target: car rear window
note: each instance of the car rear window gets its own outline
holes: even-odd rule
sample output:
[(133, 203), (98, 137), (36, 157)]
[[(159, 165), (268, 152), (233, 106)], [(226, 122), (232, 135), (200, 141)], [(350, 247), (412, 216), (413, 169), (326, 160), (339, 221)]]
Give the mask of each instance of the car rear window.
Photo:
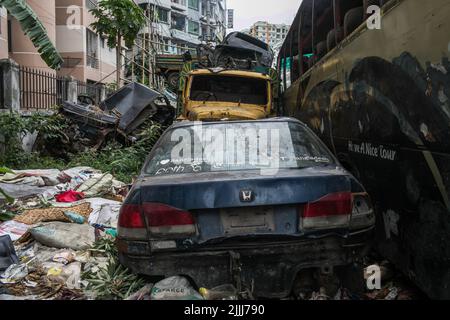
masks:
[(165, 133), (150, 155), (143, 172), (149, 175), (162, 175), (192, 173), (249, 170), (300, 169), (310, 167), (335, 164), (334, 158), (314, 134), (298, 123), (292, 122), (253, 122), (238, 122), (199, 124), (171, 129)]

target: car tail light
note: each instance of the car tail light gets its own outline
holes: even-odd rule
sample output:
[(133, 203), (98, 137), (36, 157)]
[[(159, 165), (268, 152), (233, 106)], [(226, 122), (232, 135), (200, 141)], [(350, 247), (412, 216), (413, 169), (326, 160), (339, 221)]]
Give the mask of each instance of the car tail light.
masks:
[(136, 239), (147, 239), (147, 233), (144, 219), (142, 214), (140, 205), (132, 204), (124, 204), (121, 208), (119, 216), (118, 225), (118, 233), (119, 237), (125, 238)]
[(325, 229), (343, 227), (347, 227), (349, 224), (352, 211), (352, 194), (349, 192), (337, 193), (329, 194), (314, 202), (308, 203), (304, 205), (301, 211), (301, 228), (306, 229)]
[(143, 203), (143, 211), (147, 221), (150, 232), (153, 235), (185, 236), (195, 234), (196, 231), (194, 218), (190, 212), (184, 211), (164, 204), (156, 203)]

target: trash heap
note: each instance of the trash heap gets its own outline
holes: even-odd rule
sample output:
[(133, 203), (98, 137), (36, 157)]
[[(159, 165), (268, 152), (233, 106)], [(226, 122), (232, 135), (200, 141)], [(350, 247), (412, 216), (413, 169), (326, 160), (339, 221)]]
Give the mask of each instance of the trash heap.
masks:
[(305, 300), (421, 300), (426, 299), (425, 294), (419, 289), (388, 261), (379, 256), (376, 252), (372, 252), (369, 256), (365, 257), (363, 262), (364, 268), (364, 281), (372, 282), (369, 278), (372, 274), (373, 270), (380, 270), (380, 285), (379, 289), (375, 288), (373, 289), (365, 288), (360, 292), (355, 292), (343, 287), (338, 288), (337, 292), (333, 292), (333, 294), (329, 294), (326, 289), (322, 287), (319, 291), (313, 293)]
[(54, 170), (12, 170), (1, 168), (0, 175), (0, 300), (93, 300), (97, 299), (114, 300), (192, 300), (217, 299), (237, 300), (237, 293), (233, 286), (223, 286), (210, 290), (203, 288), (195, 290), (186, 278), (174, 276), (155, 283), (133, 274), (119, 263), (117, 250), (115, 243), (116, 231), (120, 207), (128, 191), (128, 186), (114, 179), (112, 175), (87, 167), (76, 167), (64, 171)]
[[(91, 278), (104, 270), (111, 265), (119, 211), (122, 202), (128, 191), (128, 186), (114, 179), (112, 175), (87, 167), (79, 167), (63, 171), (57, 170), (20, 170), (14, 171), (3, 168), (0, 172), (0, 234), (0, 300), (17, 299), (95, 299), (97, 294), (86, 289), (92, 282)], [(127, 274), (128, 277), (138, 277)]]

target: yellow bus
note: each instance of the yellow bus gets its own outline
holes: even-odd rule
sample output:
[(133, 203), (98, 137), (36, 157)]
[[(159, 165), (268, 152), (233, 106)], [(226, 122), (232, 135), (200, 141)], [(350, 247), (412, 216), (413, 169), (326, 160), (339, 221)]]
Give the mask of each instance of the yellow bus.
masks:
[(315, 131), (336, 155), (343, 165), (361, 181), (370, 193), (377, 209), (377, 246), (382, 254), (392, 261), (426, 293), (433, 299), (450, 299), (450, 38), (450, 0), (303, 0), (278, 57), (278, 71), (281, 76), (282, 114), (298, 118)]

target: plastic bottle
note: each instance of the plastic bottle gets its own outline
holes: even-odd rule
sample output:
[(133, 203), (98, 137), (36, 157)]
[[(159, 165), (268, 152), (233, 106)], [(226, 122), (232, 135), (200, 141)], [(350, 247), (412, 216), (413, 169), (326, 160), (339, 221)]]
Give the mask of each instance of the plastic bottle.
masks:
[(237, 300), (237, 291), (235, 287), (233, 285), (227, 284), (228, 285), (223, 285), (216, 287), (212, 289), (200, 288), (199, 292), (203, 296), (205, 300)]

